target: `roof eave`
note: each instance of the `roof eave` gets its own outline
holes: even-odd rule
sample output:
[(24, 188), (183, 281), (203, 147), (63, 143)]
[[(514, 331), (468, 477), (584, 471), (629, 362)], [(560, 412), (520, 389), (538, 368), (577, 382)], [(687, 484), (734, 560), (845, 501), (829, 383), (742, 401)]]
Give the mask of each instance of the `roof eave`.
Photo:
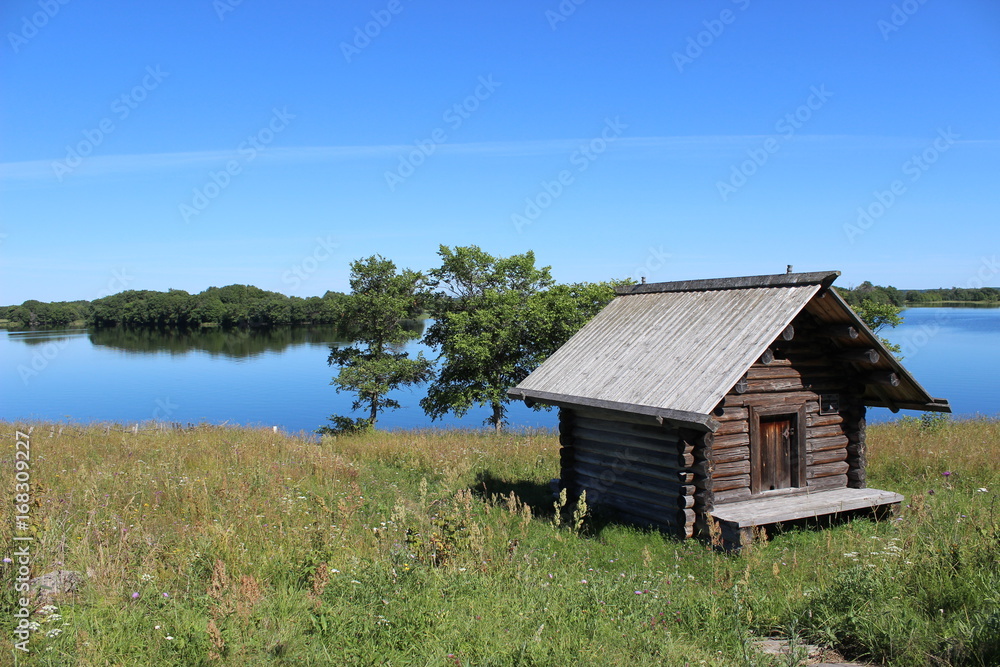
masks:
[(518, 400), (522, 400), (527, 404), (538, 403), (567, 408), (584, 407), (626, 413), (634, 416), (647, 417), (651, 423), (662, 425), (666, 423), (676, 426), (700, 431), (715, 432), (720, 426), (719, 422), (707, 414), (676, 410), (653, 406), (648, 406), (533, 390), (514, 387), (507, 391), (508, 396)]
[(838, 271), (822, 271), (824, 272), (793, 273), (697, 280), (641, 284), (617, 287), (615, 292), (621, 296), (639, 294), (740, 289), (766, 287), (782, 287), (818, 284), (825, 288), (829, 287), (841, 273)]

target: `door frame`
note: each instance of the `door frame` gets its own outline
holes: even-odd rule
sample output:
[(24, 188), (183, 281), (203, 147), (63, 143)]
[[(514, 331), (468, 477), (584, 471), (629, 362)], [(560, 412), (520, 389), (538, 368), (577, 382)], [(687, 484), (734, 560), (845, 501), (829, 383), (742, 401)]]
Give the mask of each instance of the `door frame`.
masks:
[[(804, 403), (799, 405), (775, 406), (748, 406), (748, 414), (750, 437), (750, 494), (755, 496), (764, 493), (790, 493), (807, 486), (806, 407)], [(774, 417), (776, 416), (787, 416), (792, 422), (795, 436), (790, 448), (791, 487), (787, 489), (761, 491), (760, 467), (757, 463), (761, 456), (761, 442), (760, 425), (761, 417)]]

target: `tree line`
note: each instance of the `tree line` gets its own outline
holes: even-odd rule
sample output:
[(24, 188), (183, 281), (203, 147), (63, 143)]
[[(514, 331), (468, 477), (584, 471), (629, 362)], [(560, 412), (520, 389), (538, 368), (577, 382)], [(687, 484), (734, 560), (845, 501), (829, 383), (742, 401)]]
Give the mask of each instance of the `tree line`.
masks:
[(854, 308), (866, 300), (876, 304), (889, 305), (901, 308), (911, 305), (916, 305), (945, 302), (994, 303), (1000, 301), (1000, 288), (991, 287), (973, 288), (962, 288), (958, 287), (916, 290), (900, 290), (892, 286), (873, 285), (870, 281), (866, 281), (853, 288), (836, 287), (841, 296)]
[(230, 285), (223, 287), (211, 287), (197, 294), (174, 289), (165, 292), (149, 290), (129, 290), (91, 301), (55, 302), (26, 301), (21, 305), (0, 308), (0, 317), (15, 326), (29, 327), (64, 326), (76, 323), (98, 328), (107, 327), (191, 328), (206, 326), (239, 327), (259, 327), (287, 325), (337, 324), (343, 323), (346, 294), (328, 291), (324, 295), (305, 298), (285, 295), (247, 285)]

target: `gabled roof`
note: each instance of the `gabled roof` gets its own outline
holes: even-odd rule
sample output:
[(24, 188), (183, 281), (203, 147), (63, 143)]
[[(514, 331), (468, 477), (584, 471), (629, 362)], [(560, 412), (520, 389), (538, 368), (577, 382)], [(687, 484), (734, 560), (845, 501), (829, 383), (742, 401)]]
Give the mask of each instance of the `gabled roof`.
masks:
[(512, 397), (557, 405), (579, 405), (644, 414), (712, 431), (718, 426), (709, 414), (755, 361), (805, 307), (823, 322), (850, 324), (863, 333), (858, 340), (880, 352), (879, 367), (899, 375), (899, 386), (874, 389), (864, 395), (870, 405), (947, 410), (947, 403), (930, 398), (833, 290), (827, 290), (840, 272), (821, 272), (646, 284), (620, 288), (616, 298), (522, 382), (508, 392)]

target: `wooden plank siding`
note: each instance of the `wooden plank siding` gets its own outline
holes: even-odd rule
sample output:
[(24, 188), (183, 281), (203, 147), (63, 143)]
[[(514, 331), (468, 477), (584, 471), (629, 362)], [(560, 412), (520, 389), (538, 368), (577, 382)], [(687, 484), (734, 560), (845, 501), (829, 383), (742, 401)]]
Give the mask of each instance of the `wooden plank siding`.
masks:
[[(844, 488), (865, 488), (865, 409), (858, 396), (860, 374), (864, 372), (864, 362), (842, 360), (836, 343), (822, 335), (822, 325), (812, 316), (804, 311), (793, 320), (794, 336), (790, 341), (778, 336), (765, 355), (747, 370), (745, 391), (730, 390), (712, 415), (721, 424), (712, 441), (714, 505), (746, 501), (753, 497), (750, 465), (753, 448), (754, 426), (760, 415), (798, 414), (798, 428), (805, 431), (805, 459), (799, 479), (787, 493)], [(824, 394), (838, 394), (840, 401), (839, 410), (833, 414), (820, 414), (820, 397)]]

